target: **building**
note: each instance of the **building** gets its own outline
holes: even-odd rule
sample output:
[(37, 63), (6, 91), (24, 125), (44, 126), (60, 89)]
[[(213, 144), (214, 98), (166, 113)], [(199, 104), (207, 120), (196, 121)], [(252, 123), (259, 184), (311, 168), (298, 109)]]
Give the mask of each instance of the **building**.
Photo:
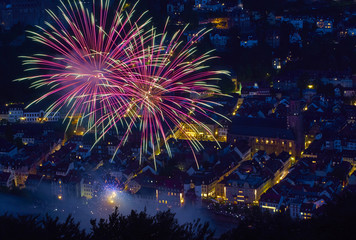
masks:
[(209, 19), (209, 21), (213, 26), (214, 28), (218, 29), (222, 29), (224, 30), (229, 29), (230, 25), (229, 27), (229, 18), (211, 18), (213, 19)]
[(180, 15), (184, 10), (184, 3), (183, 1), (171, 0), (167, 5), (167, 13), (169, 16), (176, 17)]
[(300, 215), (300, 210), (304, 199), (300, 198), (297, 198), (290, 201), (289, 202), (289, 207), (290, 215), (292, 219), (300, 219), (301, 213)]
[(246, 141), (240, 141), (228, 145), (224, 148), (215, 150), (210, 152), (208, 147), (205, 151), (210, 156), (216, 156), (217, 159), (212, 158), (210, 161), (215, 163), (213, 167), (204, 171), (196, 171), (187, 178), (184, 185), (185, 194), (190, 190), (194, 192), (196, 196), (202, 199), (214, 197), (220, 199), (225, 199), (226, 195), (224, 191), (224, 179), (228, 178), (239, 166), (243, 162), (249, 160), (251, 157), (251, 150)]
[(181, 182), (177, 179), (164, 179), (166, 180), (159, 181), (159, 182), (156, 188), (156, 196), (159, 206), (161, 205), (169, 207), (169, 208), (174, 207), (182, 207), (184, 204), (184, 186), (182, 182)]
[[(267, 155), (265, 151), (260, 151), (255, 154), (252, 160), (244, 161), (238, 166), (237, 170), (224, 180), (224, 200), (229, 203), (238, 204), (236, 203), (251, 204), (258, 203), (262, 195), (269, 189), (276, 184), (288, 174), (288, 171), (291, 165), (291, 158), (289, 154), (284, 152), (277, 156), (275, 154)], [(277, 211), (279, 210), (282, 202), (281, 196), (278, 196), (278, 202), (273, 192), (265, 196), (263, 205), (267, 209)]]
[(302, 203), (300, 209), (300, 219), (307, 220), (312, 218), (314, 210), (315, 210), (315, 207), (313, 203)]
[(291, 98), (289, 102), (289, 104), (287, 116), (287, 128), (292, 130), (294, 134), (295, 138), (295, 155), (298, 159), (301, 155), (302, 150), (304, 150), (305, 144), (305, 140), (303, 124), (302, 105), (302, 104), (301, 100)]
[(322, 76), (320, 80), (321, 80), (324, 85), (328, 84), (332, 84), (333, 86), (337, 86), (339, 85), (345, 88), (350, 88), (354, 87), (353, 80), (351, 74), (345, 74), (339, 73), (341, 74), (335, 74), (334, 76), (328, 75), (326, 75)]
[(233, 24), (236, 26), (240, 33), (246, 34), (247, 33), (253, 33), (254, 29), (249, 13), (241, 8), (239, 9), (237, 9), (237, 11), (232, 12), (232, 16)]
[(199, 9), (201, 8), (205, 8), (210, 1), (211, 0), (195, 0), (195, 5), (194, 3), (195, 8)]
[(272, 59), (272, 65), (274, 69), (278, 70), (282, 68), (287, 62), (287, 60), (283, 60), (280, 58), (276, 58)]
[(46, 112), (42, 110), (41, 110), (37, 112), (24, 112), (23, 117), (20, 118), (20, 120), (26, 123), (30, 123), (47, 122), (58, 122), (60, 119), (60, 114), (57, 112)]
[(10, 0), (6, 3), (0, 3), (0, 23), (6, 30), (10, 29), (15, 25), (19, 23), (25, 25), (42, 25), (45, 21), (49, 21), (50, 17), (48, 13), (46, 13), (45, 9), (50, 9), (56, 11), (55, 5), (59, 3), (55, 0)]
[(299, 30), (303, 29), (304, 22), (302, 18), (292, 18), (288, 21), (295, 29)]
[(14, 157), (18, 152), (18, 151), (17, 147), (5, 140), (0, 138), (0, 156), (10, 157)]
[(38, 107), (33, 106), (28, 109), (24, 109), (24, 106), (21, 104), (11, 104), (7, 106), (8, 110), (8, 116), (7, 118), (9, 122), (33, 123), (54, 122), (58, 122), (60, 119), (60, 113), (58, 112), (47, 112), (43, 110), (36, 108)]
[(8, 108), (8, 121), (11, 122), (16, 122), (20, 120), (23, 116), (23, 105), (21, 105), (11, 104)]
[(210, 40), (214, 47), (218, 49), (219, 50), (225, 50), (226, 47), (228, 43), (229, 37), (226, 35), (225, 34), (216, 32), (217, 33), (210, 33), (209, 36)]
[(248, 36), (247, 38), (241, 38), (240, 42), (240, 46), (244, 48), (251, 48), (258, 45), (258, 40), (252, 36)]
[(224, 4), (219, 2), (220, 1), (208, 0), (195, 0), (194, 9), (194, 10), (198, 11), (209, 12), (220, 12), (224, 10)]
[(226, 202), (235, 204), (239, 203), (250, 204), (257, 203), (261, 195), (271, 187), (271, 183), (270, 179), (255, 175), (250, 175), (245, 178), (246, 179), (242, 179), (236, 174), (230, 176), (230, 178), (226, 180), (224, 189)]
[(86, 178), (82, 178), (80, 182), (80, 197), (85, 197), (87, 199), (92, 199), (94, 196), (94, 183), (92, 179)]
[(317, 26), (316, 32), (319, 34), (325, 34), (333, 32), (333, 22), (332, 20), (322, 19), (318, 19), (316, 22), (316, 28)]
[(294, 32), (294, 33), (289, 35), (289, 42), (290, 44), (294, 44), (300, 47), (302, 47), (302, 39), (299, 33), (298, 32)]
[(229, 142), (234, 142), (243, 139), (248, 141), (251, 147), (252, 155), (260, 150), (266, 151), (268, 155), (269, 154), (274, 153), (278, 154), (284, 151), (292, 155), (293, 160), (297, 155), (296, 137), (292, 129), (288, 128), (287, 125), (286, 120), (282, 119), (276, 119), (254, 118), (242, 117), (233, 119), (232, 123), (229, 129), (227, 140)]
[[(293, 72), (289, 73), (291, 74), (285, 74), (276, 76), (273, 81), (273, 88), (277, 90), (286, 91), (288, 91), (293, 90), (297, 88), (297, 81), (300, 74)], [(279, 64), (276, 64), (276, 68), (278, 65)], [(284, 64), (281, 64), (281, 68), (282, 66)], [(273, 63), (274, 65), (274, 62)]]
[(259, 201), (259, 205), (262, 210), (265, 210), (270, 212), (273, 213), (277, 212), (281, 210), (284, 197), (282, 196), (278, 193), (272, 188), (265, 193), (263, 194), (262, 195)]

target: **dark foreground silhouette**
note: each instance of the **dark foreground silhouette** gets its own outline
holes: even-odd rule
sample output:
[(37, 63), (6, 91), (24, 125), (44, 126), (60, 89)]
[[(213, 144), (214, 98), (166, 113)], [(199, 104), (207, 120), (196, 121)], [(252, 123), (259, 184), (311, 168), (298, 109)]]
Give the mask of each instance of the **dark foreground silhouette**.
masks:
[(43, 217), (39, 216), (16, 216), (7, 214), (0, 216), (0, 240), (35, 239), (40, 240), (44, 239), (53, 240), (61, 239), (66, 240), (141, 240), (184, 240), (217, 239), (225, 240), (234, 239), (262, 239), (301, 239), (305, 240), (312, 239), (348, 239), (348, 237), (354, 235), (354, 229), (356, 222), (356, 194), (347, 193), (335, 200), (335, 203), (329, 203), (321, 214), (309, 220), (300, 221), (290, 219), (288, 212), (271, 215), (265, 212), (261, 212), (258, 207), (250, 209), (243, 221), (241, 221), (238, 227), (220, 236), (214, 236), (214, 231), (208, 223), (203, 223), (199, 220), (186, 224), (180, 225), (175, 217), (175, 214), (169, 211), (159, 212), (155, 216), (148, 215), (145, 211), (141, 212), (132, 211), (129, 215), (125, 216), (119, 213), (117, 209), (110, 215), (108, 219), (90, 220), (91, 228), (89, 232), (83, 231), (71, 215), (63, 223), (57, 218), (51, 217), (47, 215)]

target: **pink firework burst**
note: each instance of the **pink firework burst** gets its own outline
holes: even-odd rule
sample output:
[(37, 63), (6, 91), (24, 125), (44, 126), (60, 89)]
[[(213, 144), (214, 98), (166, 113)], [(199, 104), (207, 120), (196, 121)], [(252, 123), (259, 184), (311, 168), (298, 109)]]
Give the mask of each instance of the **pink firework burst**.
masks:
[[(222, 94), (214, 83), (219, 75), (229, 73), (222, 71), (211, 71), (207, 70), (206, 62), (214, 58), (208, 52), (199, 56), (195, 45), (198, 41), (207, 31), (202, 30), (186, 43), (180, 40), (184, 30), (176, 32), (173, 36), (168, 38), (165, 29), (163, 34), (156, 34), (153, 29), (149, 43), (146, 39), (134, 42), (135, 46), (129, 49), (134, 51), (127, 51), (128, 56), (135, 59), (130, 67), (130, 71), (126, 71), (128, 80), (124, 87), (126, 95), (130, 100), (130, 104), (120, 109), (120, 114), (114, 116), (109, 114), (100, 119), (99, 123), (107, 118), (114, 119), (112, 125), (108, 125), (102, 136), (116, 123), (125, 119), (127, 126), (126, 133), (118, 148), (125, 142), (133, 127), (137, 126), (141, 133), (140, 160), (143, 153), (147, 153), (148, 146), (153, 149), (153, 159), (160, 151), (161, 147), (165, 147), (167, 153), (171, 155), (170, 148), (168, 142), (170, 138), (183, 138), (187, 141), (194, 155), (194, 151), (199, 150), (203, 147), (197, 137), (201, 129), (214, 136), (212, 131), (201, 119), (212, 121), (219, 124), (214, 118), (218, 113), (214, 112), (213, 106), (218, 104), (205, 98)], [(116, 98), (114, 90), (107, 98)], [(113, 85), (113, 89), (123, 87)]]
[[(123, 68), (128, 68), (132, 61), (125, 52), (129, 50), (136, 38), (142, 38), (143, 28), (149, 21), (139, 24), (143, 15), (133, 20), (135, 6), (128, 10), (128, 5), (123, 1), (119, 1), (113, 16), (109, 16), (109, 11), (112, 7), (110, 0), (102, 1), (98, 4), (93, 0), (93, 8), (90, 10), (85, 7), (81, 1), (61, 2), (58, 15), (51, 11), (46, 11), (51, 15), (52, 23), (46, 22), (46, 28), (38, 27), (41, 33), (29, 31), (30, 38), (51, 50), (52, 54), (40, 54), (24, 57), (23, 64), (32, 66), (26, 70), (41, 70), (44, 74), (27, 77), (17, 80), (31, 80), (34, 88), (48, 86), (50, 90), (31, 104), (39, 102), (51, 96), (57, 99), (48, 107), (48, 112), (56, 112), (66, 107), (67, 117), (76, 115), (81, 117), (77, 124), (83, 124), (83, 120), (87, 120), (87, 128), (96, 130), (100, 126), (95, 124), (100, 117), (126, 104), (127, 98), (122, 95), (124, 89), (108, 87), (112, 85), (119, 86), (125, 82)], [(101, 98), (108, 94), (115, 95), (115, 98)], [(106, 124), (102, 121), (102, 127)]]

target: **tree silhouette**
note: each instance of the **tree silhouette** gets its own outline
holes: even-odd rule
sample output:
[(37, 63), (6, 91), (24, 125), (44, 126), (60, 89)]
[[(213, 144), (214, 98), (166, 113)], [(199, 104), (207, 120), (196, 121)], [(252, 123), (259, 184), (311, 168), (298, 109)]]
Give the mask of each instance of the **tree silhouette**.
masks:
[(138, 213), (137, 211), (132, 211), (129, 215), (125, 216), (119, 213), (117, 207), (107, 220), (101, 219), (97, 222), (95, 219), (91, 220), (92, 230), (92, 240), (98, 240), (102, 239), (111, 240), (117, 239), (134, 240), (140, 239), (151, 240), (174, 240), (185, 239), (189, 240), (212, 239), (214, 232), (209, 227), (209, 223), (202, 224), (199, 219), (191, 223), (180, 225), (175, 217), (175, 214), (169, 211), (159, 212), (154, 216), (150, 216), (144, 211)]

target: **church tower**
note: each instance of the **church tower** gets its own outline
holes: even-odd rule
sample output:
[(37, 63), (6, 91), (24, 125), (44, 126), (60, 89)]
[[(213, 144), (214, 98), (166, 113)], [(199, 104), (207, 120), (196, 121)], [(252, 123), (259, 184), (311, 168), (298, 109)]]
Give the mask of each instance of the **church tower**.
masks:
[(297, 99), (291, 98), (290, 100), (287, 117), (287, 125), (293, 132), (296, 138), (296, 155), (298, 159), (301, 155), (301, 152), (304, 148), (304, 133), (303, 122), (301, 105), (301, 101)]

